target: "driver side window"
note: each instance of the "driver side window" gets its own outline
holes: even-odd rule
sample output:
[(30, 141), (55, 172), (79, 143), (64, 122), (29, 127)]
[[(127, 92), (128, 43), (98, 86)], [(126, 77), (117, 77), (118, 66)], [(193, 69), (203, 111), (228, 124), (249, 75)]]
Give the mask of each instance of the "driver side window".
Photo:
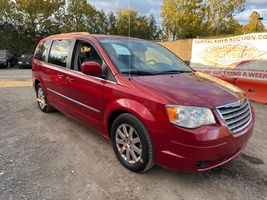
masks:
[(85, 41), (77, 41), (76, 45), (75, 46), (76, 51), (75, 52), (75, 57), (73, 60), (72, 69), (77, 71), (81, 72), (81, 67), (84, 62), (88, 62), (92, 61), (97, 62), (102, 66), (103, 62), (101, 58), (93, 46), (89, 43)]
[(98, 63), (102, 66), (103, 74), (105, 79), (114, 82), (116, 82), (116, 80), (107, 64), (103, 61), (101, 57), (96, 50), (93, 45), (86, 41), (78, 40), (77, 41), (75, 45), (73, 57), (71, 66), (71, 70), (75, 70), (76, 71), (81, 72), (81, 67), (84, 62), (89, 62), (93, 61)]

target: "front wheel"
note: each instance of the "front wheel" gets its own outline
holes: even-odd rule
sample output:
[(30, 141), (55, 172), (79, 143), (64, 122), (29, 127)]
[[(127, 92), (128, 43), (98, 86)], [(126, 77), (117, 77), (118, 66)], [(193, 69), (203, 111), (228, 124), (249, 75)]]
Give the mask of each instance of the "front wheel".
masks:
[(127, 114), (122, 114), (116, 118), (112, 126), (111, 135), (112, 136), (113, 148), (116, 155), (121, 164), (128, 169), (135, 172), (144, 172), (148, 170), (154, 166), (154, 157), (152, 143), (150, 137), (146, 128), (142, 122), (136, 117), (130, 114), (126, 113)]

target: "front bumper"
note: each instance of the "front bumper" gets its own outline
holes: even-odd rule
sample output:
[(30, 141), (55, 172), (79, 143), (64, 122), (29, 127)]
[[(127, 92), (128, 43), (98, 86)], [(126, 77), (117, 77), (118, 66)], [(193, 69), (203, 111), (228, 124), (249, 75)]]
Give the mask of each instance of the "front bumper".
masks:
[(156, 156), (156, 164), (179, 171), (188, 172), (203, 171), (217, 167), (229, 161), (239, 154), (245, 147), (249, 138), (253, 132), (255, 116), (253, 112), (252, 120), (247, 127), (234, 135), (226, 126), (215, 125), (205, 126), (195, 129), (187, 129), (172, 127), (172, 131), (170, 134), (160, 131), (151, 131), (155, 154)]

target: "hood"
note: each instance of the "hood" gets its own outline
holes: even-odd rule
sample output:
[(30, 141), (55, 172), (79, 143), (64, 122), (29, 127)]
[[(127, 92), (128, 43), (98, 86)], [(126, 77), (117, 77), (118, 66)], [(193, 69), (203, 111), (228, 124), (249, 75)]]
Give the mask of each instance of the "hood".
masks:
[(183, 105), (187, 105), (213, 108), (234, 102), (244, 98), (244, 93), (239, 89), (231, 84), (221, 80), (199, 72), (195, 72), (191, 73), (184, 73), (168, 75), (146, 76), (136, 76), (132, 79), (139, 84), (157, 92), (158, 94), (167, 98), (170, 102), (170, 104)]

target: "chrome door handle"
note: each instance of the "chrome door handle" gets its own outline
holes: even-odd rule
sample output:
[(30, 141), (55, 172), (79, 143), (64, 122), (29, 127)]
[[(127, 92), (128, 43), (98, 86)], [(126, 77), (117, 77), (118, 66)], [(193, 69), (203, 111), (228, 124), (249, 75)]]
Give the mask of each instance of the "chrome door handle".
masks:
[(57, 77), (60, 78), (64, 78), (64, 75), (60, 74), (57, 74)]
[(75, 80), (71, 77), (67, 77), (65, 78), (69, 81), (73, 81)]

